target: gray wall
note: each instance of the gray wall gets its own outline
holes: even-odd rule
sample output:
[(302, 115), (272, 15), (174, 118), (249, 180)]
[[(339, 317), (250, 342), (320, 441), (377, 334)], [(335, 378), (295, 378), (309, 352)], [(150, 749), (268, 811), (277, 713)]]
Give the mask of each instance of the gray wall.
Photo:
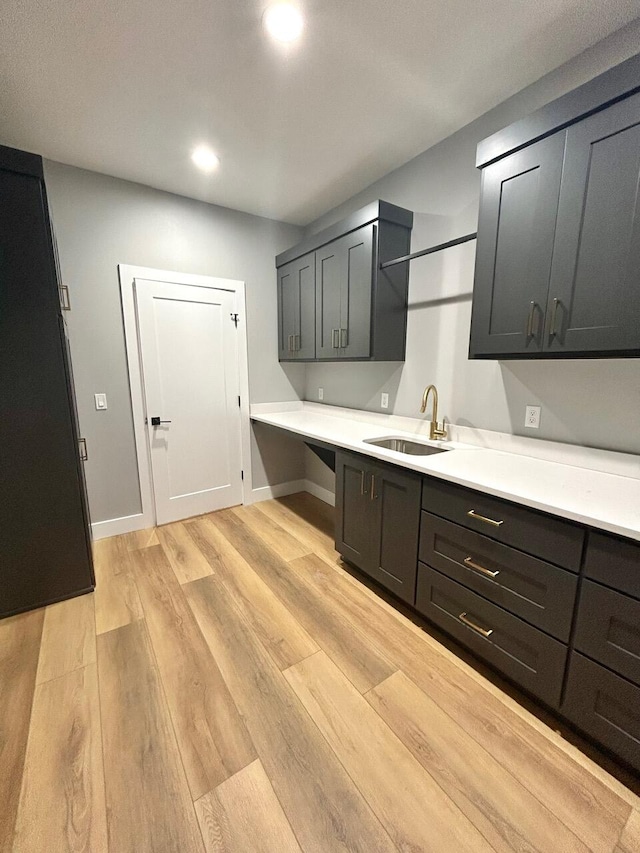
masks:
[[(450, 421), (482, 428), (635, 453), (640, 452), (640, 364), (638, 360), (577, 360), (557, 362), (480, 362), (467, 359), (475, 242), (411, 262), (407, 351), (405, 364), (316, 364), (308, 366), (305, 399), (317, 401), (319, 386), (324, 389), (324, 403), (380, 411), (380, 392), (390, 392), (389, 412), (416, 417), (425, 384), (435, 382), (441, 395), (441, 411)], [(413, 210), (416, 214), (412, 240), (412, 251), (476, 230), (481, 175), (474, 167), (476, 143), (640, 50), (640, 21), (636, 21), (376, 183), (309, 226), (308, 233), (316, 231), (374, 199), (381, 198)], [(526, 404), (542, 405), (541, 428), (537, 431), (523, 428)], [(308, 461), (307, 476), (327, 488), (331, 478)]]
[[(276, 321), (276, 280), (273, 256), (301, 239), (299, 228), (180, 197), (117, 179), (47, 161), (46, 180), (59, 249), (63, 280), (70, 287), (72, 307), (68, 320), (81, 432), (88, 439), (89, 457), (86, 468), (92, 522), (132, 515), (140, 511), (140, 502), (117, 267), (119, 263), (244, 280), (246, 284), (250, 393), (252, 403), (299, 399), (304, 386), (303, 365), (279, 365), (277, 358)], [(304, 475), (303, 454), (299, 444), (266, 433), (253, 440), (254, 487), (297, 479)], [(108, 411), (95, 412), (93, 393), (107, 392)]]

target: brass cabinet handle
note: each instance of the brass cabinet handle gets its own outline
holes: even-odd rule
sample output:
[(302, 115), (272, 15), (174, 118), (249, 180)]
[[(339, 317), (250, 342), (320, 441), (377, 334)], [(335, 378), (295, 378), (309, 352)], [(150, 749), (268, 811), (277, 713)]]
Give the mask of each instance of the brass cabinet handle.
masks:
[(536, 308), (536, 302), (531, 300), (527, 323), (526, 332), (526, 337), (529, 338), (533, 337), (533, 326)]
[(494, 578), (501, 572), (498, 570), (492, 571), (482, 566), (475, 562), (471, 556), (467, 556), (464, 560), (464, 564), (468, 566), (472, 569), (483, 574), (492, 578)]
[(487, 638), (493, 633), (493, 629), (486, 629), (476, 624), (471, 620), (467, 616), (466, 612), (459, 613), (458, 619), (464, 624), (482, 636)]
[(370, 497), (372, 501), (377, 499), (377, 497), (375, 493), (375, 476), (373, 473), (371, 476), (371, 490)]
[(339, 334), (340, 330), (338, 329), (332, 329), (331, 331), (332, 343), (332, 348), (339, 348)]
[(505, 522), (503, 520), (497, 521), (489, 518), (477, 513), (473, 508), (467, 512), (468, 516), (473, 518), (484, 522), (492, 526), (499, 527)]
[(556, 324), (558, 308), (561, 302), (558, 298), (553, 298), (553, 307), (552, 311), (551, 324), (549, 333), (550, 337), (556, 336), (557, 332)]
[(361, 496), (366, 494), (365, 485), (365, 471), (361, 469), (361, 475), (360, 492)]
[(293, 336), (294, 338), (294, 349), (296, 352), (300, 351), (301, 347), (301, 337), (298, 333)]
[(288, 350), (290, 354), (294, 351), (293, 340), (294, 336), (289, 334), (288, 339)]
[(348, 345), (348, 329), (341, 329), (339, 330), (340, 334), (340, 347), (345, 349)]

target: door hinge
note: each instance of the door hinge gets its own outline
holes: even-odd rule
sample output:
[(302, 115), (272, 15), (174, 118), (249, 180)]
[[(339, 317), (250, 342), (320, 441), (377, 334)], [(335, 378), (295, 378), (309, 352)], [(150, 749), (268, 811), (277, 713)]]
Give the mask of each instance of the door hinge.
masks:
[(69, 290), (68, 286), (60, 284), (59, 286), (59, 290), (61, 309), (64, 311), (69, 311), (71, 310)]
[(231, 313), (230, 315), (232, 320), (237, 328), (239, 320), (239, 315), (236, 313)]
[(241, 397), (239, 396), (237, 397), (238, 401), (238, 406), (241, 407)]
[(84, 438), (79, 438), (79, 447), (80, 457), (81, 461), (87, 461), (88, 457), (87, 440)]
[(244, 471), (241, 471), (241, 480), (244, 480)]

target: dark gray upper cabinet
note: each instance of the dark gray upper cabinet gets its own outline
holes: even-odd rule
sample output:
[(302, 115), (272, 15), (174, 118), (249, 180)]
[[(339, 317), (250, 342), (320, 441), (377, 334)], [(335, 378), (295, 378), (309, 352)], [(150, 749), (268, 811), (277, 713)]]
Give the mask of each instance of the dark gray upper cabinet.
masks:
[(515, 153), (487, 167), (482, 175), (482, 202), (479, 221), (471, 337), (472, 355), (540, 353), (543, 346), (543, 329), (549, 286), (565, 138), (562, 132)]
[[(279, 313), (279, 360), (341, 360), (402, 361), (405, 351), (408, 280), (408, 262), (380, 270), (380, 263), (408, 254), (413, 216), (411, 212), (379, 200), (277, 257)], [(309, 343), (309, 330), (313, 327), (315, 336), (313, 347)]]
[[(470, 358), (533, 358), (640, 355), (640, 289), (637, 284), (637, 271), (640, 266), (640, 211), (637, 204), (640, 175), (640, 95), (637, 91), (640, 59), (636, 57), (484, 142), (478, 147), (478, 164), (483, 170), (470, 345)], [(598, 103), (598, 91), (608, 98)]]
[(638, 204), (638, 189), (640, 178), (640, 95), (635, 95), (569, 128), (559, 205), (554, 254), (548, 303), (545, 348), (554, 353), (640, 351), (640, 210)]
[(406, 602), (414, 604), (415, 598), (420, 512), (421, 479), (419, 474), (394, 467), (376, 464), (358, 455), (338, 451), (336, 455), (336, 547), (342, 556)]
[(316, 342), (315, 337), (315, 256), (311, 254), (297, 259), (278, 269), (279, 360), (311, 359), (315, 357)]

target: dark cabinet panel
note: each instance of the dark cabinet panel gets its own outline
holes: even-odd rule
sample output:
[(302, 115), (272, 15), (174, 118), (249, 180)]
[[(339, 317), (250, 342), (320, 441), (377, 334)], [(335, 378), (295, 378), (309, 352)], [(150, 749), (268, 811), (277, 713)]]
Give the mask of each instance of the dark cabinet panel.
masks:
[(370, 475), (368, 466), (365, 460), (355, 455), (338, 452), (336, 456), (336, 548), (345, 558), (364, 571), (369, 571), (374, 560), (373, 539), (373, 515), (371, 511), (370, 486)]
[(513, 680), (551, 706), (558, 707), (567, 653), (567, 647), (436, 571), (421, 564), (418, 573), (416, 607), (420, 612)]
[(425, 478), (423, 485), (422, 506), (427, 511), (479, 532), (489, 537), (549, 562), (577, 572), (580, 564), (585, 533), (581, 527), (557, 518), (547, 516), (530, 509), (478, 492), (431, 478)]
[(611, 590), (586, 579), (583, 586), (579, 604), (575, 640), (575, 648), (640, 685), (640, 601)]
[(640, 772), (640, 688), (575, 652), (571, 656), (566, 692), (562, 707), (563, 714), (578, 727), (614, 752), (634, 768)]
[(316, 293), (317, 341), (316, 354), (319, 359), (368, 358), (370, 354), (372, 285), (373, 279), (373, 245), (374, 225), (370, 224), (336, 240), (316, 253)]
[(295, 260), (278, 270), (279, 350), (279, 360), (311, 359), (315, 357), (315, 256), (311, 254)]
[(371, 470), (371, 497), (373, 505), (374, 562), (371, 568), (371, 575), (399, 597), (411, 604), (415, 603), (415, 593), (420, 510), (421, 478), (405, 471), (388, 467), (374, 466)]
[[(60, 309), (52, 242), (42, 177), (3, 170), (4, 150), (0, 148), (0, 437), (3, 499), (0, 503), (0, 612), (2, 616), (90, 590), (93, 585), (92, 563), (70, 380)], [(39, 158), (32, 158), (41, 170)]]
[(402, 599), (412, 604), (415, 600), (415, 585), (419, 528), (421, 479), (419, 475), (386, 466), (376, 465), (355, 454), (337, 452), (336, 457), (336, 548), (345, 558)]
[(565, 133), (561, 132), (499, 161), (483, 170), (482, 183), (482, 198), (478, 229), (470, 356), (537, 353), (542, 349), (544, 318), (548, 293), (565, 139)]
[(565, 642), (569, 639), (577, 585), (577, 575), (561, 569), (476, 533), (423, 511), (420, 529), (420, 560), (473, 590), (488, 599)]
[(585, 575), (601, 583), (640, 599), (640, 542), (633, 542), (608, 535), (591, 531), (589, 535), (585, 559)]
[(572, 126), (567, 133), (566, 155), (560, 195), (554, 255), (549, 296), (545, 348), (552, 352), (640, 351), (640, 288), (637, 283), (640, 266), (640, 213), (638, 194), (640, 175), (640, 94), (626, 99)]

